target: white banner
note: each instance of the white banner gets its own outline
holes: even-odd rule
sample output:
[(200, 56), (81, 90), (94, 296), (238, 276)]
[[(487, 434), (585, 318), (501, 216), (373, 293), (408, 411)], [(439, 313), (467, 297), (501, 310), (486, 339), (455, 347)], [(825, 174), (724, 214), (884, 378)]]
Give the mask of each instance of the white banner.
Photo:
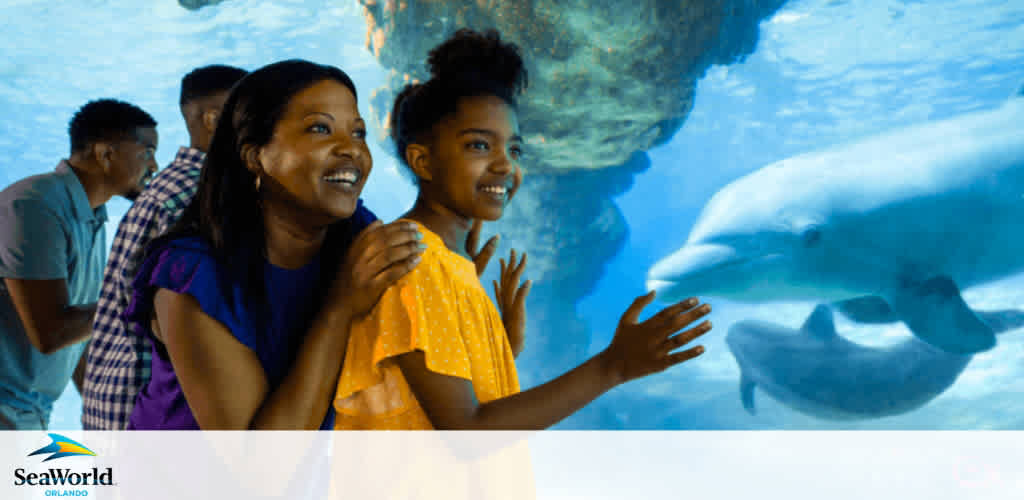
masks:
[(1024, 432), (645, 432), (623, 431), (579, 432), (138, 432), (0, 432), (0, 474), (7, 475), (0, 488), (0, 499), (76, 498), (145, 500), (302, 499), (650, 499), (654, 498), (830, 500), (921, 499), (1024, 499), (1024, 475), (1017, 472), (1024, 461)]

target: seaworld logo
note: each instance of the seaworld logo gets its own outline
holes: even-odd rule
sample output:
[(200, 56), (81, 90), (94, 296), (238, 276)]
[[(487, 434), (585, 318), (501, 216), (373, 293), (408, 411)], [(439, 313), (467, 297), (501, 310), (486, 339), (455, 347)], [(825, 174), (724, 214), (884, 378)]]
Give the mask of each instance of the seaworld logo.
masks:
[[(52, 468), (39, 472), (28, 472), (23, 468), (19, 468), (14, 471), (15, 480), (14, 486), (110, 486), (114, 485), (112, 468), (108, 467), (103, 472), (94, 467), (86, 471), (75, 471), (70, 468)], [(97, 456), (97, 454), (82, 444), (61, 435), (50, 433), (52, 443), (33, 452), (27, 456), (48, 455), (43, 462), (70, 456)], [(50, 489), (46, 491), (46, 496), (88, 496), (88, 491), (71, 489), (63, 490)]]
[(89, 456), (96, 456), (96, 453), (79, 443), (66, 437), (57, 434), (49, 433), (52, 443), (29, 454), (29, 456), (51, 453), (49, 457), (43, 460), (45, 462), (51, 460), (68, 456), (84, 455)]

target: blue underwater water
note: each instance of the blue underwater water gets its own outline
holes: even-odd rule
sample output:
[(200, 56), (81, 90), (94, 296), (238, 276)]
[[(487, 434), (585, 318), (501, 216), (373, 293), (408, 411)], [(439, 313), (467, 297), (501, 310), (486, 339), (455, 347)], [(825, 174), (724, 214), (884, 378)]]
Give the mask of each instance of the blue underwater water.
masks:
[[(762, 24), (757, 49), (741, 63), (712, 67), (698, 83), (693, 109), (671, 141), (650, 151), (651, 167), (635, 177), (633, 186), (616, 200), (630, 226), (625, 248), (609, 262), (593, 293), (577, 305), (593, 331), (591, 353), (607, 344), (619, 314), (634, 296), (644, 293), (646, 272), (654, 263), (683, 245), (705, 202), (725, 184), (771, 163), (813, 150), (844, 144), (873, 134), (1002, 106), (1024, 83), (1024, 2), (985, 0), (888, 1), (790, 0)], [(386, 82), (387, 73), (365, 46), (365, 21), (355, 0), (233, 0), (191, 12), (173, 0), (118, 2), (108, 0), (62, 1), (8, 0), (0, 3), (0, 17), (6, 20), (0, 42), (5, 54), (0, 61), (0, 185), (52, 169), (67, 153), (66, 122), (77, 107), (93, 97), (117, 97), (139, 104), (159, 121), (158, 163), (165, 166), (188, 137), (176, 105), (180, 77), (195, 66), (222, 62), (252, 69), (284, 58), (299, 57), (343, 67), (361, 90), (361, 112), (368, 114), (366, 96)], [(850, 421), (823, 420), (791, 410), (762, 393), (756, 393), (757, 415), (748, 414), (740, 403), (739, 367), (723, 341), (730, 326), (742, 319), (758, 319), (797, 329), (815, 306), (815, 302), (739, 303), (712, 297), (714, 330), (703, 340), (708, 350), (701, 358), (663, 374), (622, 386), (559, 426), (563, 428), (746, 429), (1024, 429), (1024, 329), (1005, 332), (994, 349), (975, 356), (951, 388), (921, 408), (898, 416)], [(385, 144), (370, 143), (376, 166), (363, 193), (367, 202), (384, 220), (396, 217), (413, 201), (414, 189), (397, 170)], [(1024, 307), (1024, 276), (1011, 275), (965, 290), (964, 299), (972, 308), (1005, 309)], [(845, 337), (866, 345), (882, 347), (899, 343), (910, 335), (903, 323), (858, 324), (837, 316), (836, 330)], [(71, 385), (52, 412), (51, 429), (79, 429), (79, 395)], [(117, 198), (109, 203), (109, 240), (128, 204)], [(1024, 195), (1024, 184), (1010, 188)]]

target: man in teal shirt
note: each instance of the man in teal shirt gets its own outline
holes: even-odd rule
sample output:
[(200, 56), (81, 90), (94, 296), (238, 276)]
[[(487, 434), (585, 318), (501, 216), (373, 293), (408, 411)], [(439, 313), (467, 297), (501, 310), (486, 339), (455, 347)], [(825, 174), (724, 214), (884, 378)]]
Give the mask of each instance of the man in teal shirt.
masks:
[(71, 156), (60, 162), (55, 171), (22, 179), (0, 192), (0, 314), (0, 429), (46, 429), (53, 404), (73, 377), (80, 388), (80, 363), (96, 308), (106, 258), (105, 203), (116, 194), (133, 200), (157, 168), (154, 155), (157, 144), (156, 122), (148, 113), (129, 103), (104, 98), (84, 105), (70, 121)]

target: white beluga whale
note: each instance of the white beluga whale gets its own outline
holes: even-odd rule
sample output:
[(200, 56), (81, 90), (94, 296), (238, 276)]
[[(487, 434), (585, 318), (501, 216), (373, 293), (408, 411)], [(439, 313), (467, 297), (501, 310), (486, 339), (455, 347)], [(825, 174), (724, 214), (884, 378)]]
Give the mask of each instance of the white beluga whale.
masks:
[[(743, 406), (751, 414), (755, 413), (754, 393), (756, 387), (784, 405), (802, 413), (823, 419), (846, 420), (877, 418), (902, 414), (923, 406), (950, 387), (972, 359), (972, 355), (952, 354), (910, 336), (897, 345), (882, 347), (864, 346), (837, 335), (829, 306), (819, 305), (798, 331), (764, 321), (746, 320), (732, 324), (725, 340), (741, 371), (740, 392)], [(1024, 311), (977, 312), (993, 331), (1000, 333), (1024, 326)]]
[(790, 301), (837, 302), (852, 319), (867, 321), (902, 320), (918, 338), (951, 353), (972, 354), (994, 347), (994, 331), (974, 314), (962, 298), (960, 290), (1024, 271), (1024, 98), (1015, 97), (994, 110), (976, 112), (894, 131), (845, 145), (792, 157), (766, 166), (725, 186), (706, 204), (683, 247), (655, 264), (648, 273), (647, 289), (658, 290), (660, 299), (673, 301), (692, 295), (708, 295), (749, 302)]

